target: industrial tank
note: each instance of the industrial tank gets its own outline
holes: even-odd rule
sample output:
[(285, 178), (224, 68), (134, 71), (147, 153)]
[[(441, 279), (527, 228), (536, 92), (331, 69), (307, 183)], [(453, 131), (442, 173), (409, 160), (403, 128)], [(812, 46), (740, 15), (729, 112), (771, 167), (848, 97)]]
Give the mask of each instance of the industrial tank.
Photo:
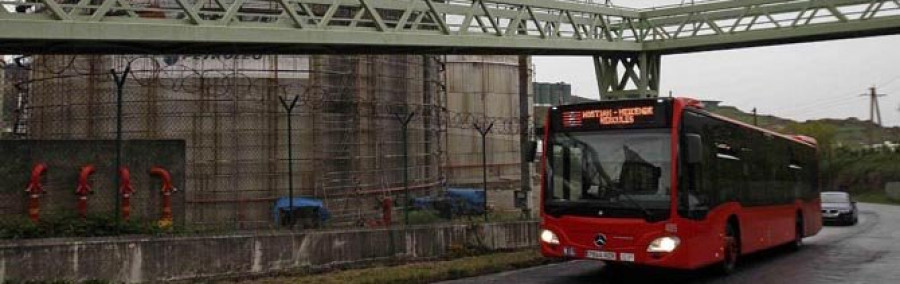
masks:
[(493, 190), (507, 190), (507, 194), (499, 194), (500, 199), (495, 198), (489, 202), (504, 207), (511, 207), (512, 195), (510, 189), (519, 189), (521, 177), (520, 135), (519, 126), (519, 67), (518, 56), (509, 56), (454, 55), (446, 57), (447, 102), (449, 127), (447, 137), (447, 160), (446, 171), (448, 185), (482, 188), (482, 154), (481, 137), (472, 124), (486, 125), (493, 121), (494, 126), (487, 135), (486, 145), (487, 151), (487, 169), (488, 189)]
[(403, 155), (401, 127), (394, 113), (420, 110), (409, 126), (409, 177), (411, 190), (416, 194), (424, 194), (438, 186), (440, 177), (438, 156), (441, 142), (439, 120), (433, 116), (441, 98), (432, 93), (438, 77), (437, 64), (426, 64), (423, 56), (389, 55), (339, 56), (266, 55), (165, 55), (161, 56), (99, 55), (57, 56), (32, 57), (26, 139), (114, 139), (116, 135), (116, 88), (109, 70), (123, 71), (129, 63), (132, 70), (124, 85), (123, 108), (123, 139), (181, 139), (186, 140), (185, 189), (187, 223), (196, 226), (235, 226), (239, 228), (258, 228), (272, 225), (272, 208), (274, 200), (288, 195), (287, 115), (278, 98), (283, 96), (289, 103), (295, 95), (300, 98), (292, 117), (292, 140), (295, 195), (322, 199), (338, 222), (357, 222), (362, 219), (380, 219), (379, 198), (401, 194), (403, 187)]

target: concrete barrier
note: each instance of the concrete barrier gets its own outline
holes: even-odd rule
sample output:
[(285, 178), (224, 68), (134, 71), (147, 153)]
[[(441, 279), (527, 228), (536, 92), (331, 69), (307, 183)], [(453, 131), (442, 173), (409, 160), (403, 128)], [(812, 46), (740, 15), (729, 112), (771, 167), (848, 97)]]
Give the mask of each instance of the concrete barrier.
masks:
[(445, 255), (454, 247), (479, 246), (494, 250), (537, 246), (538, 225), (536, 221), (524, 221), (475, 225), (444, 225), (372, 230), (350, 230), (301, 233), (285, 233), (192, 237), (142, 237), (5, 241), (0, 244), (0, 281), (34, 280), (38, 281), (55, 280), (80, 281), (98, 279), (131, 283), (261, 274), (301, 268), (316, 268), (378, 260), (430, 258)]
[(900, 202), (900, 182), (887, 182), (885, 186), (885, 192), (888, 198), (894, 201), (896, 201)]

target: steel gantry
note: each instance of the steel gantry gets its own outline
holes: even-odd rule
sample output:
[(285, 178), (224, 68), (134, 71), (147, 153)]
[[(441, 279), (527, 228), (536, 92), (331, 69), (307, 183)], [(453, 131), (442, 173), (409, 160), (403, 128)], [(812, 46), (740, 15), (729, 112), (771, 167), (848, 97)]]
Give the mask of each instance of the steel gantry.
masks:
[(0, 0), (0, 53), (395, 53), (470, 54), (577, 54), (594, 56), (601, 92), (605, 98), (656, 96), (658, 91), (660, 56), (666, 54), (891, 34), (900, 32), (900, 0), (718, 0), (641, 10), (613, 7), (579, 1), (545, 0)]

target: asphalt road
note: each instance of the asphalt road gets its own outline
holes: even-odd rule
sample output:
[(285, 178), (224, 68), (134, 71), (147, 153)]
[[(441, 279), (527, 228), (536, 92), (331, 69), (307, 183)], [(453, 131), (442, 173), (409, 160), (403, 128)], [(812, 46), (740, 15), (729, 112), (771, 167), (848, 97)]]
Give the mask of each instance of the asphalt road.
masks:
[(572, 261), (447, 282), (444, 283), (513, 283), (517, 284), (536, 283), (648, 283), (652, 282), (665, 283), (781, 283), (799, 284), (804, 283), (900, 283), (900, 206), (865, 204), (860, 203), (860, 222), (854, 226), (827, 226), (815, 236), (804, 239), (805, 245), (799, 252), (791, 252), (786, 249), (775, 249), (746, 256), (742, 258), (737, 271), (733, 274), (726, 276), (719, 275), (708, 269), (688, 272), (638, 268), (614, 270), (605, 268), (599, 261)]

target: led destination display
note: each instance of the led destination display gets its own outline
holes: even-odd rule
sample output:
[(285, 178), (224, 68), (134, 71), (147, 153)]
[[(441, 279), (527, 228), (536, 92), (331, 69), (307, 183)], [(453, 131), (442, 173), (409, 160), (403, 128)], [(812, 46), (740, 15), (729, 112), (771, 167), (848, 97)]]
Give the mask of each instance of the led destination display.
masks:
[(667, 115), (669, 106), (668, 101), (645, 100), (602, 102), (598, 103), (567, 106), (560, 107), (553, 116), (554, 120), (554, 126), (567, 130), (612, 129), (631, 128), (646, 128), (667, 127), (668, 123)]

